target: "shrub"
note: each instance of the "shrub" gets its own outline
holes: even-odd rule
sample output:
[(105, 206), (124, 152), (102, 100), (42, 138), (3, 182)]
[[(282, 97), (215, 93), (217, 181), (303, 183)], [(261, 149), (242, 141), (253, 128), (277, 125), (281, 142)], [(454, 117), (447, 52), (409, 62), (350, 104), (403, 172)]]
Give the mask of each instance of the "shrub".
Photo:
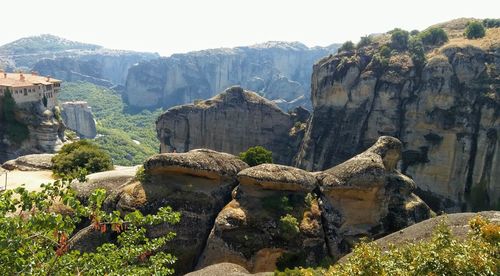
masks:
[(420, 32), (421, 31), (414, 29), (416, 30), (412, 30), (410, 33), (411, 36), (415, 36), (419, 34)]
[(422, 68), (425, 63), (426, 60), (424, 47), (422, 41), (418, 38), (420, 37), (411, 37), (409, 41), (409, 49), (410, 55), (414, 63), (417, 68)]
[(447, 42), (448, 41), (448, 37), (445, 31), (441, 28), (436, 27), (432, 27), (420, 33), (419, 36), (423, 44), (428, 45), (432, 45), (436, 46), (441, 45)]
[(277, 272), (276, 275), (381, 275), (499, 275), (500, 271), (499, 261), (500, 251), (500, 225), (488, 221), (480, 217), (476, 217), (469, 222), (472, 232), (463, 240), (453, 236), (449, 227), (442, 222), (435, 228), (431, 239), (412, 243), (401, 244), (397, 246), (390, 245), (388, 249), (383, 249), (375, 243), (368, 243), (364, 241), (356, 245), (351, 255), (346, 261), (331, 266), (327, 269), (321, 269), (302, 268)]
[[(171, 275), (174, 271), (170, 267), (175, 261), (175, 257), (164, 252), (167, 242), (175, 237), (175, 233), (170, 232), (157, 238), (149, 238), (146, 234), (146, 227), (153, 225), (179, 223), (180, 214), (172, 211), (171, 207), (161, 207), (156, 214), (144, 215), (137, 211), (122, 215), (118, 210), (108, 214), (101, 209), (106, 196), (105, 190), (96, 190), (91, 193), (87, 204), (83, 205), (69, 187), (69, 180), (57, 181), (53, 183), (42, 185), (40, 191), (28, 191), (22, 187), (12, 190), (7, 190), (0, 194), (0, 259), (0, 275)], [(104, 243), (93, 252), (83, 253), (71, 249), (71, 245), (85, 220), (91, 224), (82, 230), (93, 229), (93, 237), (100, 239), (100, 235), (108, 233), (116, 237), (116, 243)], [(59, 210), (71, 210), (71, 212), (54, 212), (55, 207)], [(52, 205), (57, 201), (57, 206)]]
[(265, 209), (279, 212), (284, 213), (293, 211), (293, 207), (288, 197), (287, 196), (271, 195), (272, 196), (264, 197), (262, 200), (262, 204), (264, 208)]
[(355, 48), (355, 46), (353, 42), (351, 41), (347, 41), (343, 43), (342, 46), (338, 49), (338, 53), (348, 51), (353, 51)]
[(146, 172), (144, 168), (144, 166), (139, 166), (136, 172), (135, 178), (136, 180), (141, 182), (142, 183), (148, 182), (149, 180), (149, 176)]
[(481, 38), (485, 36), (485, 29), (482, 23), (477, 21), (472, 21), (471, 23), (470, 21), (466, 28), (464, 34), (468, 39), (474, 39)]
[(361, 37), (359, 42), (357, 43), (356, 48), (359, 49), (366, 46), (370, 45), (372, 42), (372, 38), (369, 36), (364, 36), (362, 37)]
[(256, 166), (260, 164), (269, 163), (273, 163), (272, 152), (265, 149), (264, 147), (260, 146), (250, 147), (247, 151), (240, 153), (240, 155), (239, 156), (241, 160), (245, 162), (250, 166)]
[(289, 241), (295, 238), (300, 232), (298, 220), (293, 216), (289, 214), (285, 214), (287, 215), (281, 217), (279, 225), (281, 237), (286, 240)]
[(53, 172), (56, 176), (65, 177), (75, 177), (80, 171), (84, 170), (89, 173), (99, 172), (113, 169), (111, 157), (97, 146), (86, 140), (82, 140), (70, 144), (64, 145), (59, 153), (52, 158), (53, 166)]
[(406, 31), (398, 28), (396, 29), (395, 29), (390, 32), (391, 36), (391, 48), (395, 49), (396, 50), (406, 50), (408, 47), (409, 33)]
[(484, 19), (482, 23), (483, 23), (484, 27), (489, 28), (496, 28), (500, 27), (500, 19)]

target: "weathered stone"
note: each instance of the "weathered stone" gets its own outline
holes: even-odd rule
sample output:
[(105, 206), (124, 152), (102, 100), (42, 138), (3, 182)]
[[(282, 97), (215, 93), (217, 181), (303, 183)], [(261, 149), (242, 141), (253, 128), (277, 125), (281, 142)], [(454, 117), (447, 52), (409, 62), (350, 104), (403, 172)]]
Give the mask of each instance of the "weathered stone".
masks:
[(499, 141), (496, 134), (500, 131), (498, 73), (498, 55), (500, 38), (496, 30), (492, 30), (485, 38), (463, 42), (451, 41), (445, 45), (431, 49), (427, 54), (427, 63), (422, 67), (415, 65), (409, 52), (401, 52), (391, 55), (386, 65), (381, 65), (375, 56), (378, 52), (378, 46), (374, 44), (356, 51), (346, 52), (324, 58), (314, 65), (312, 80), (312, 100), (314, 110), (299, 152), (295, 158), (294, 165), (309, 170), (322, 170), (340, 163), (369, 147), (381, 135), (390, 135), (403, 140), (403, 148), (401, 170), (412, 178), (418, 185), (417, 193), (436, 210), (457, 211), (461, 209), (486, 209), (497, 208), (500, 188), (497, 180), (500, 175), (499, 154)]
[[(233, 199), (218, 215), (202, 255), (198, 262), (198, 268), (222, 262), (232, 262), (242, 266), (252, 273), (268, 271), (274, 271), (280, 262), (284, 265), (291, 265), (285, 261), (287, 257), (297, 259), (304, 265), (316, 265), (328, 255), (325, 243), (320, 209), (317, 200), (310, 194), (317, 186), (317, 181), (311, 173), (295, 168), (272, 164), (265, 164), (243, 170), (238, 175), (239, 184), (238, 188), (233, 194)], [(289, 233), (283, 226), (282, 218), (287, 214), (292, 215), (297, 221), (297, 233)]]
[(48, 170), (52, 169), (53, 164), (51, 160), (54, 154), (33, 154), (29, 155), (21, 156), (13, 160), (9, 160), (2, 165), (3, 168), (7, 170), (35, 171), (44, 170)]
[(250, 147), (260, 145), (273, 152), (274, 161), (283, 164), (289, 164), (298, 146), (298, 142), (301, 137), (300, 131), (291, 132), (295, 122), (294, 118), (304, 119), (304, 112), (298, 111), (300, 116), (292, 116), (280, 110), (276, 105), (253, 92), (245, 91), (239, 87), (232, 87), (211, 99), (169, 109), (159, 117), (156, 123), (157, 134), (161, 144), (161, 152), (184, 152), (197, 148), (208, 148), (237, 155)]
[(73, 102), (65, 102), (61, 104), (62, 108), (62, 114), (63, 121), (66, 127), (74, 131), (82, 138), (94, 138), (97, 134), (96, 126), (94, 118), (91, 109), (86, 102), (82, 101), (77, 101)]

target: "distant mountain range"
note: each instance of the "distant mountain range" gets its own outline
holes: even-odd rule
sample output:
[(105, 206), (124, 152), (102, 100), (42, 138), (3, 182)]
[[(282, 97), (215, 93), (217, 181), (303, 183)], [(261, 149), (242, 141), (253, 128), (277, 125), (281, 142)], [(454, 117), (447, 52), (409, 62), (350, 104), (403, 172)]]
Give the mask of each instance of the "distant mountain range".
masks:
[(273, 101), (285, 109), (300, 105), (309, 106), (310, 78), (314, 62), (325, 56), (336, 52), (339, 44), (333, 44), (327, 47), (308, 47), (302, 43), (274, 41), (244, 47), (210, 49), (163, 57), (153, 53), (106, 49), (102, 46), (72, 41), (52, 35), (46, 34), (37, 36), (22, 38), (13, 42), (0, 46), (0, 67), (8, 71), (19, 70), (29, 71), (33, 70), (45, 75), (49, 75), (67, 81), (84, 81), (107, 87), (119, 86), (126, 102), (132, 107), (140, 110), (161, 107), (165, 108), (211, 97), (232, 85), (240, 85), (247, 89), (255, 91)]

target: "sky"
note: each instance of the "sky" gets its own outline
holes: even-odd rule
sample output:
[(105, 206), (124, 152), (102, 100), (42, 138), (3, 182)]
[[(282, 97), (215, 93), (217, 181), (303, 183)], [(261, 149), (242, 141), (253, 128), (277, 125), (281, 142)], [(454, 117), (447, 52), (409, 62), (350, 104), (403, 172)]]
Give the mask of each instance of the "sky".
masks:
[(471, 1), (459, 0), (368, 0), (364, 1), (306, 0), (155, 0), (24, 0), (20, 1), (1, 1), (2, 26), (8, 28), (0, 31), (0, 45), (28, 36), (43, 34), (52, 34), (72, 40), (101, 45), (107, 48), (154, 52), (167, 56), (171, 54), (211, 48), (245, 46), (272, 40), (289, 41), (299, 41), (309, 46), (325, 46), (350, 40), (355, 42), (363, 35), (385, 32), (397, 27), (409, 30), (417, 29), (421, 30), (431, 25), (460, 17), (489, 18), (500, 18), (500, 0), (475, 0)]

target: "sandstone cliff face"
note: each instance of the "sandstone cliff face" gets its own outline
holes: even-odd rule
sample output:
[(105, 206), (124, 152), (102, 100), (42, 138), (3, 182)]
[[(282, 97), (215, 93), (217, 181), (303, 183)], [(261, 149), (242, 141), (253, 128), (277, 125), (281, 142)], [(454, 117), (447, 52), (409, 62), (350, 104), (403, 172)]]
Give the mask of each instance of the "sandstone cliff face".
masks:
[(427, 61), (423, 69), (415, 65), (407, 52), (391, 55), (387, 66), (381, 66), (373, 56), (377, 51), (377, 44), (352, 52), (346, 52), (325, 58), (315, 64), (312, 79), (312, 99), (314, 110), (300, 150), (295, 159), (295, 164), (308, 170), (317, 170), (331, 167), (365, 149), (381, 135), (392, 135), (404, 141), (402, 171), (411, 176), (418, 186), (419, 194), (436, 209), (454, 210), (499, 207), (500, 189), (498, 178), (500, 174), (500, 159), (498, 134), (500, 130), (499, 74), (497, 69), (500, 64), (498, 43), (490, 42), (499, 40), (498, 29), (490, 29), (486, 38), (466, 43), (453, 39), (446, 45), (427, 53)]
[(253, 92), (245, 91), (239, 87), (232, 87), (211, 99), (169, 109), (159, 117), (156, 123), (157, 134), (161, 144), (160, 152), (184, 152), (198, 148), (208, 148), (233, 154), (238, 154), (253, 146), (260, 145), (272, 151), (275, 162), (283, 164), (289, 164), (301, 138), (300, 126), (294, 127), (298, 120), (307, 121), (308, 112), (300, 108), (291, 114), (285, 113), (272, 103)]
[[(101, 173), (91, 175), (87, 182), (74, 185), (83, 201), (93, 189), (102, 188), (107, 190), (109, 195), (104, 204), (105, 209), (126, 212), (137, 210), (147, 213), (153, 213), (163, 206), (170, 206), (182, 215), (180, 224), (171, 226), (164, 225), (151, 227), (148, 234), (155, 237), (165, 235), (170, 231), (175, 231), (178, 236), (164, 249), (178, 257), (176, 271), (180, 274), (214, 264), (228, 262), (236, 264), (251, 272), (273, 271), (278, 267), (294, 266), (298, 264), (315, 266), (327, 257), (336, 259), (349, 252), (352, 244), (361, 237), (379, 237), (430, 217), (431, 213), (429, 207), (413, 194), (414, 182), (395, 169), (401, 155), (401, 142), (391, 137), (382, 137), (367, 151), (340, 165), (325, 171), (312, 173), (297, 168), (274, 164), (264, 164), (250, 168), (235, 156), (206, 149), (192, 150), (186, 153), (165, 153), (152, 156), (144, 164), (146, 178), (141, 184), (129, 172)], [(82, 232), (72, 247), (90, 251), (100, 244), (94, 232)], [(84, 246), (89, 239), (93, 241), (90, 248)]]
[(77, 102), (65, 102), (61, 104), (62, 110), (62, 114), (63, 121), (66, 127), (74, 131), (82, 138), (94, 138), (97, 134), (95, 121), (90, 107), (88, 106), (87, 102), (79, 101)]
[(271, 100), (282, 100), (286, 107), (288, 102), (301, 97), (308, 98), (311, 69), (312, 64), (318, 59), (336, 50), (336, 44), (326, 48), (309, 48), (299, 43), (270, 42), (247, 47), (240, 47), (228, 49), (216, 49), (173, 55), (169, 57), (143, 62), (131, 68), (127, 77), (125, 95), (129, 104), (136, 107), (145, 108), (162, 107), (166, 108), (212, 97), (217, 93), (233, 85), (240, 85), (250, 90), (255, 91)]

